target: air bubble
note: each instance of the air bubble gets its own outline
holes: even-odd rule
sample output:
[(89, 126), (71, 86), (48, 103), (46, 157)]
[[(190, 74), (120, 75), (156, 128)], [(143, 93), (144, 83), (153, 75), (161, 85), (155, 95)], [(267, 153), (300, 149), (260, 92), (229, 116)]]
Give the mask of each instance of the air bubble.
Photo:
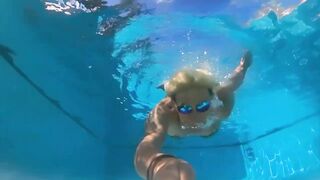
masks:
[(299, 63), (300, 66), (306, 65), (308, 63), (308, 59), (306, 58), (304, 58), (300, 60)]

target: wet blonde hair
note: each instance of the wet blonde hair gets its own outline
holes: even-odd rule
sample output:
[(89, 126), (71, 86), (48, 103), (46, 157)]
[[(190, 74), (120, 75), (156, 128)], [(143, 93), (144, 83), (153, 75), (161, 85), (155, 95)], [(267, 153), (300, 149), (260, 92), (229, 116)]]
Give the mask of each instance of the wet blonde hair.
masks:
[(193, 87), (204, 87), (209, 89), (213, 91), (211, 92), (216, 92), (216, 90), (219, 85), (219, 84), (215, 79), (212, 73), (206, 70), (202, 69), (183, 69), (175, 74), (171, 79), (164, 84), (164, 89), (166, 92), (168, 96), (174, 96), (179, 92), (186, 89)]

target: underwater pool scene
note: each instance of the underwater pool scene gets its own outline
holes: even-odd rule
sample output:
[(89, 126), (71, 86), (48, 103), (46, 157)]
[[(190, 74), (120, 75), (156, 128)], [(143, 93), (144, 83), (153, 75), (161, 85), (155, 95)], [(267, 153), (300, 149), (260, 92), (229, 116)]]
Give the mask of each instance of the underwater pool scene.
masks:
[(211, 137), (188, 136), (183, 138), (166, 137), (162, 152), (173, 155), (190, 163), (194, 169), (197, 180), (265, 180), (274, 179), (297, 180), (320, 180), (320, 0), (112, 0), (0, 0), (0, 180), (140, 180), (133, 163), (137, 146), (145, 135), (145, 120), (152, 109), (167, 94), (157, 87), (182, 68), (200, 68), (210, 70), (220, 82), (228, 78), (246, 51), (250, 49), (254, 62), (248, 70), (243, 85), (235, 92), (235, 105), (231, 114), (223, 123), (220, 130)]

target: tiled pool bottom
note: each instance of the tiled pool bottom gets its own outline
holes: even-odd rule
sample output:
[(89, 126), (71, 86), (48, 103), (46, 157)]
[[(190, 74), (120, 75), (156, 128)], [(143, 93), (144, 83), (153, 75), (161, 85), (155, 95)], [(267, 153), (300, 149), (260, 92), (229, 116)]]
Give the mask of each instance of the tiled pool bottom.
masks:
[(320, 179), (320, 139), (319, 116), (310, 120), (290, 128), (272, 135), (264, 139), (259, 140), (249, 145), (242, 146), (246, 167), (247, 176), (246, 179)]

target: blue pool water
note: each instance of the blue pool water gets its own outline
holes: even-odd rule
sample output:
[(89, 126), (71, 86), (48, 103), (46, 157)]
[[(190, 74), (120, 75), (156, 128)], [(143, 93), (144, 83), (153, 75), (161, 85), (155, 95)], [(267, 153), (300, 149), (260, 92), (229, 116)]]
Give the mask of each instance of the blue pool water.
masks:
[(27, 1), (3, 0), (0, 4), (0, 79), (1, 83), (0, 98), (0, 179), (91, 179), (134, 180), (139, 178), (134, 169), (133, 160), (135, 149), (144, 134), (144, 120), (148, 112), (165, 94), (156, 87), (181, 67), (192, 67), (209, 68), (222, 81), (237, 65), (246, 48), (252, 51), (254, 62), (241, 88), (236, 92), (236, 103), (233, 112), (217, 134), (209, 138), (194, 137), (180, 138), (167, 137), (163, 151), (187, 160), (195, 169), (198, 180), (226, 179), (320, 179), (320, 73), (320, 2), (316, 0), (299, 1), (291, 0), (274, 1), (238, 0), (221, 1), (169, 0), (130, 1), (126, 3), (113, 0), (102, 6), (101, 1), (31, 0)]

